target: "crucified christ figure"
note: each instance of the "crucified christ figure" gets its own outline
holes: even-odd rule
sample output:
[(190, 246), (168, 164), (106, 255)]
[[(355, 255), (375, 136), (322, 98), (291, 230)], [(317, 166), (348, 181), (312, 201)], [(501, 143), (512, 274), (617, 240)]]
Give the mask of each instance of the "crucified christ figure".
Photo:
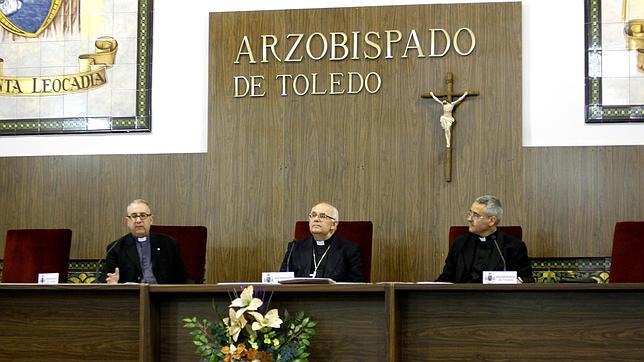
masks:
[(468, 94), (468, 92), (464, 92), (462, 96), (456, 100), (452, 102), (448, 102), (447, 100), (441, 100), (436, 97), (431, 91), (430, 93), (432, 98), (443, 106), (443, 113), (440, 118), (441, 127), (444, 129), (445, 133), (446, 143), (446, 148), (451, 148), (451, 129), (452, 125), (455, 121), (452, 112), (455, 106), (463, 100)]

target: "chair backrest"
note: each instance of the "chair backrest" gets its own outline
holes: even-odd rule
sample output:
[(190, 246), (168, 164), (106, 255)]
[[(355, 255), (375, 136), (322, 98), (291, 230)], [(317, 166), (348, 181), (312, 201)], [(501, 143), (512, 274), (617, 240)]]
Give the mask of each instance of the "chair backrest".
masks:
[[(360, 248), (361, 256), (363, 267), (363, 276), (366, 283), (371, 282), (371, 271), (372, 249), (373, 225), (371, 221), (340, 221), (335, 234), (345, 239), (355, 242)], [(296, 221), (294, 236), (296, 240), (304, 239), (311, 235), (309, 229), (309, 225), (308, 221)]]
[(181, 226), (159, 225), (152, 224), (150, 231), (156, 233), (164, 234), (175, 238), (178, 242), (181, 257), (186, 271), (190, 278), (197, 284), (204, 284), (206, 251), (207, 241), (207, 228), (203, 226)]
[(68, 229), (19, 229), (7, 231), (4, 253), (4, 264), (2, 278), (2, 283), (37, 283), (38, 273), (59, 273), (59, 283), (66, 283), (68, 276), (72, 231)]
[(612, 250), (609, 282), (613, 283), (644, 282), (644, 263), (641, 261), (644, 260), (644, 221), (632, 222), (617, 222), (615, 227)]
[[(469, 229), (468, 226), (451, 226), (449, 230), (449, 234), (448, 238), (449, 242), (449, 248), (451, 249), (453, 243), (456, 238), (464, 234), (468, 233)], [(498, 229), (522, 241), (522, 226), (498, 226)]]

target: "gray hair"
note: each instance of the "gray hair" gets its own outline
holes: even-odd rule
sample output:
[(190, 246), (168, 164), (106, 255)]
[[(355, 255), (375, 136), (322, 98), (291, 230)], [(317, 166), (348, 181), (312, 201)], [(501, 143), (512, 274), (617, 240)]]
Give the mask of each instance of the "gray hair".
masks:
[(331, 215), (327, 215), (335, 219), (336, 222), (340, 221), (339, 220), (339, 213), (338, 209), (334, 206), (327, 202), (321, 202), (317, 204), (313, 207), (320, 205), (325, 205), (329, 206), (332, 210)]
[(147, 206), (151, 213), (151, 207), (148, 201), (147, 201), (143, 199), (135, 199), (128, 204), (126, 208), (126, 212), (129, 207), (134, 204), (143, 204)]
[(485, 205), (486, 209), (486, 216), (494, 216), (497, 221), (497, 225), (501, 221), (503, 214), (503, 210), (502, 205), (500, 201), (496, 196), (490, 195), (484, 195), (476, 198), (475, 202), (479, 204)]
[(332, 217), (334, 217), (337, 223), (338, 221), (339, 223), (340, 218), (339, 220), (339, 212), (337, 208), (332, 205), (329, 206), (331, 206), (333, 210), (333, 214)]

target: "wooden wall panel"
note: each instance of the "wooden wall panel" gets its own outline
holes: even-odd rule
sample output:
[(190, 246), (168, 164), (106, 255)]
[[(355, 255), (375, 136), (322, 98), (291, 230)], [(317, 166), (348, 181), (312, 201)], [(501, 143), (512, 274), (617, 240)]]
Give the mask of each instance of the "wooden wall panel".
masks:
[(527, 217), (526, 228), (523, 232), (531, 254), (539, 256), (610, 256), (615, 223), (619, 221), (644, 220), (644, 147), (639, 146), (604, 147), (575, 147), (529, 148), (524, 149), (525, 208)]
[[(70, 227), (73, 231), (72, 258), (101, 258), (106, 244), (127, 232), (123, 218), (127, 202), (137, 197), (150, 200), (157, 224), (198, 224), (209, 228), (206, 282), (258, 280), (261, 271), (277, 269), (296, 220), (302, 220), (312, 205), (322, 199), (336, 204), (343, 219), (374, 221), (373, 281), (410, 281), (436, 278), (447, 251), (447, 227), (464, 223), (464, 214), (475, 196), (486, 193), (498, 194), (506, 206), (504, 224), (522, 224), (532, 256), (609, 255), (614, 222), (619, 219), (644, 219), (642, 192), (642, 147), (521, 148), (521, 3), (472, 4), (297, 10), (211, 14), (208, 154), (36, 157), (0, 158), (0, 234), (11, 228), (42, 227)], [(412, 29), (444, 28), (452, 33), (466, 25), (477, 34), (477, 48), (471, 56), (461, 58), (452, 52), (441, 58), (401, 58), (334, 62), (326, 60), (296, 63), (232, 64), (243, 34), (256, 42), (260, 34), (276, 34), (282, 42), (286, 33), (381, 31), (398, 28), (404, 35)], [(383, 88), (376, 95), (279, 96), (272, 74), (378, 72), (383, 78)], [(442, 110), (433, 100), (420, 98), (421, 93), (444, 90), (445, 73), (454, 72), (456, 90), (475, 89), (481, 95), (467, 98), (455, 111), (453, 182), (443, 181), (444, 139), (438, 120)], [(255, 98), (233, 98), (233, 75), (265, 74), (267, 96)], [(131, 154), (142, 151), (132, 146)]]

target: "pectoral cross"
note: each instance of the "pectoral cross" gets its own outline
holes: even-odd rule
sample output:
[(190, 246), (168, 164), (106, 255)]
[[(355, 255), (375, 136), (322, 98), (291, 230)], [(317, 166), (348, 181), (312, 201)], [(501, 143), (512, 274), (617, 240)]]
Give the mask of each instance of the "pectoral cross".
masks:
[[(445, 171), (445, 182), (451, 182), (452, 164), (451, 128), (455, 120), (452, 114), (456, 106), (468, 96), (477, 96), (479, 92), (473, 91), (466, 91), (462, 93), (455, 93), (453, 89), (453, 73), (447, 72), (445, 83), (446, 81), (447, 92), (434, 94), (433, 92), (420, 94), (422, 98), (432, 98), (443, 106), (443, 113), (440, 118), (441, 127), (444, 129), (446, 142)], [(453, 97), (460, 97), (455, 101), (453, 101)], [(445, 100), (441, 100), (444, 96)]]

